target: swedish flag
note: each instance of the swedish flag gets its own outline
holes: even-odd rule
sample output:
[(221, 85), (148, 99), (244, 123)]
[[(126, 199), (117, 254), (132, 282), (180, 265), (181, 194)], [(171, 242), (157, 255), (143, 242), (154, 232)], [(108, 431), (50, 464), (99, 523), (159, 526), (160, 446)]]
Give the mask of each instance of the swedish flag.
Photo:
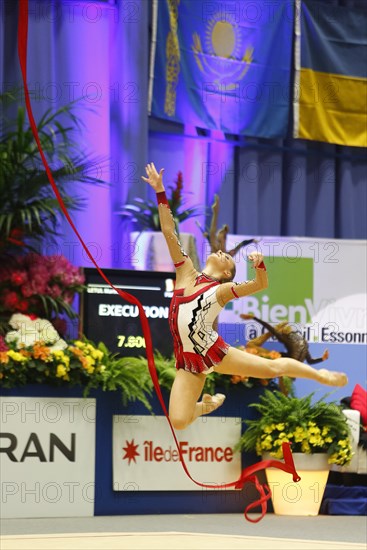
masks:
[[(296, 69), (295, 90), (294, 133), (295, 137), (343, 145), (367, 147), (367, 11), (348, 7), (333, 6), (311, 0), (302, 0), (300, 23), (300, 46), (296, 43)], [(299, 55), (297, 65), (297, 51)]]
[(154, 116), (203, 128), (216, 129), (228, 133), (270, 138), (286, 136), (290, 109), (290, 78), (292, 66), (292, 43), (294, 16), (294, 0), (283, 0), (274, 2), (270, 0), (234, 0), (219, 1), (197, 0), (161, 0), (153, 3), (155, 14), (153, 27), (152, 52), (154, 67), (151, 72), (150, 89), (151, 112)]

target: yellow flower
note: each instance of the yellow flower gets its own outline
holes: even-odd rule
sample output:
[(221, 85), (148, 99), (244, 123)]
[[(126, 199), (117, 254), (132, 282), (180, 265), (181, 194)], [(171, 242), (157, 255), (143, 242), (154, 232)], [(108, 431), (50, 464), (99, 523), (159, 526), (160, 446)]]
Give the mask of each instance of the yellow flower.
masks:
[(303, 428), (299, 426), (297, 426), (295, 430), (294, 435), (295, 442), (301, 442), (306, 438), (307, 434)]
[(352, 458), (354, 453), (353, 453), (350, 445), (348, 441), (347, 448), (341, 449), (337, 452), (333, 453), (329, 458), (329, 463), (333, 464), (344, 465), (348, 464)]
[(272, 447), (272, 436), (270, 435), (264, 435), (262, 437), (263, 439), (260, 443), (260, 448), (263, 450), (270, 450)]
[(52, 352), (53, 357), (57, 360), (61, 362), (67, 367), (69, 367), (70, 362), (70, 358), (61, 350), (56, 350)]
[(94, 372), (94, 368), (95, 362), (93, 358), (89, 356), (85, 356), (87, 357), (84, 357), (83, 366), (87, 371), (90, 375), (91, 374)]
[(104, 356), (103, 352), (100, 350), (94, 349), (91, 354), (93, 358), (94, 359), (98, 361), (102, 360), (102, 359)]
[(285, 427), (284, 423), (280, 423), (276, 425), (277, 430), (282, 431), (286, 428)]
[[(271, 436), (267, 436), (261, 443), (261, 449), (264, 450), (270, 450), (272, 447), (272, 440)], [(270, 441), (269, 439), (270, 437)]]
[(265, 426), (264, 431), (263, 429), (264, 433), (268, 434), (272, 433), (272, 432), (274, 428), (272, 426), (273, 425), (269, 426)]
[(329, 433), (329, 427), (325, 427), (327, 426), (323, 427), (322, 432), (322, 434), (321, 434), (323, 437)]
[(81, 358), (83, 367), (89, 373), (87, 374), (91, 374), (93, 373), (95, 369), (94, 366), (95, 362), (93, 358), (89, 356), (84, 356), (86, 357)]
[(75, 346), (81, 349), (85, 347), (85, 343), (79, 340), (76, 340), (74, 343)]
[(311, 452), (311, 449), (309, 444), (308, 441), (304, 440), (301, 445), (302, 452), (306, 453), (306, 454)]
[(276, 451), (274, 451), (270, 452), (271, 456), (275, 457), (275, 458), (279, 459), (283, 458), (283, 454), (282, 447), (281, 447)]
[(321, 446), (324, 444), (324, 440), (318, 435), (312, 435), (309, 437), (309, 441), (312, 445), (317, 446)]
[(56, 377), (64, 377), (67, 373), (66, 367), (64, 365), (60, 364), (57, 367)]
[(13, 350), (8, 350), (7, 353), (8, 357), (9, 357), (15, 361), (22, 363), (23, 362), (27, 362), (27, 358), (22, 354)]

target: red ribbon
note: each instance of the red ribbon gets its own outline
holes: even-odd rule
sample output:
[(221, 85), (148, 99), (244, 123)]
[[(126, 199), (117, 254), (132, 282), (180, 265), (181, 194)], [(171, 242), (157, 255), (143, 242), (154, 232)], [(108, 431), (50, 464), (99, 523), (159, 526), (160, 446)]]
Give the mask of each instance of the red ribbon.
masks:
[[(50, 183), (62, 211), (79, 240), (87, 255), (101, 276), (120, 296), (124, 300), (137, 306), (139, 310), (140, 320), (146, 344), (146, 351), (148, 366), (155, 390), (165, 416), (168, 422), (179, 453), (181, 464), (186, 474), (192, 482), (201, 487), (213, 490), (213, 486), (199, 482), (192, 478), (184, 460), (177, 437), (169, 418), (162, 394), (154, 361), (153, 347), (149, 325), (143, 306), (137, 298), (115, 287), (99, 267), (79, 233), (67, 210), (61, 195), (58, 190), (42, 148), (32, 110), (27, 82), (27, 49), (28, 27), (28, 0), (20, 0), (19, 5), (18, 32), (18, 52), (24, 88), (26, 107), (32, 132), (36, 142)], [(221, 489), (226, 488), (242, 488), (246, 482), (254, 483), (260, 495), (260, 499), (248, 505), (244, 512), (246, 519), (254, 523), (263, 518), (266, 512), (266, 504), (271, 496), (271, 492), (267, 484), (261, 485), (254, 472), (271, 467), (278, 468), (293, 475), (293, 481), (300, 480), (295, 468), (289, 444), (283, 444), (284, 463), (274, 460), (262, 461), (243, 470), (238, 480), (221, 485)], [(261, 507), (261, 515), (255, 519), (248, 517), (248, 511), (260, 505)]]

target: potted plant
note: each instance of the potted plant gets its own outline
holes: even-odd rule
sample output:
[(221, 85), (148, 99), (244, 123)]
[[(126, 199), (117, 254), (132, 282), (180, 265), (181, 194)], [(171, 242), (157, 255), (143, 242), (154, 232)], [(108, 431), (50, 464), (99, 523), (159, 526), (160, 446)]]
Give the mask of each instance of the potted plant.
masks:
[[(138, 197), (133, 199), (130, 204), (126, 204), (119, 213), (123, 218), (136, 224), (139, 231), (132, 231), (131, 236), (135, 245), (134, 248), (138, 253), (138, 268), (146, 270), (152, 269), (160, 271), (172, 271), (173, 267), (168, 252), (165, 241), (160, 229), (159, 214), (157, 202), (155, 200), (143, 199)], [(199, 269), (199, 261), (197, 255), (195, 239), (191, 234), (185, 233), (180, 233), (179, 228), (180, 223), (192, 217), (198, 216), (202, 210), (200, 206), (186, 207), (186, 200), (183, 193), (183, 176), (181, 171), (179, 171), (173, 186), (169, 186), (166, 192), (167, 197), (176, 226), (176, 230), (185, 249), (194, 262), (195, 266)]]
[[(1, 207), (0, 220), (0, 258), (2, 262), (6, 260), (6, 256), (33, 250), (44, 240), (57, 236), (57, 225), (60, 206), (50, 186), (46, 172), (40, 160), (37, 146), (25, 114), (25, 108), (19, 104), (18, 95), (15, 91), (0, 95), (0, 106), (3, 115), (0, 128), (0, 200)], [(77, 133), (81, 127), (81, 122), (74, 112), (74, 102), (54, 110), (48, 109), (39, 120), (37, 127), (43, 151), (53, 167), (53, 175), (59, 190), (68, 209), (81, 209), (83, 200), (68, 192), (68, 187), (76, 182), (89, 183), (103, 183), (100, 179), (95, 177), (90, 169), (97, 162), (81, 151), (77, 141)], [(9, 116), (16, 108), (16, 113), (14, 117)]]
[[(78, 269), (72, 266), (64, 256), (42, 256), (41, 251), (43, 242), (46, 238), (52, 242), (58, 235), (58, 222), (61, 209), (51, 187), (45, 170), (39, 158), (39, 152), (17, 90), (0, 95), (0, 107), (3, 115), (0, 127), (0, 205), (0, 334), (8, 330), (7, 321), (13, 312), (30, 313), (53, 320), (60, 331), (66, 332), (66, 321), (58, 316), (64, 314), (71, 318), (76, 316), (71, 306), (74, 294), (82, 291), (84, 280)], [(81, 122), (74, 112), (74, 102), (54, 110), (47, 108), (37, 125), (38, 131), (43, 150), (53, 169), (53, 175), (65, 204), (69, 210), (80, 209), (83, 205), (82, 198), (68, 192), (69, 187), (76, 182), (98, 184), (103, 182), (91, 173), (90, 168), (98, 161), (81, 152), (77, 140), (77, 133), (81, 126)]]
[(275, 513), (290, 515), (317, 515), (318, 513), (331, 464), (345, 465), (349, 463), (352, 457), (350, 433), (346, 418), (337, 402), (325, 402), (325, 396), (313, 403), (313, 394), (300, 398), (285, 396), (282, 392), (265, 390), (258, 403), (250, 404), (259, 412), (259, 419), (246, 421), (247, 428), (237, 445), (237, 449), (255, 452), (264, 459), (271, 458), (282, 459), (282, 442), (290, 442), (296, 467), (301, 479), (301, 483), (289, 483), (289, 477), (282, 475), (278, 476), (277, 471), (270, 469), (266, 471), (268, 482), (272, 491), (272, 500)]

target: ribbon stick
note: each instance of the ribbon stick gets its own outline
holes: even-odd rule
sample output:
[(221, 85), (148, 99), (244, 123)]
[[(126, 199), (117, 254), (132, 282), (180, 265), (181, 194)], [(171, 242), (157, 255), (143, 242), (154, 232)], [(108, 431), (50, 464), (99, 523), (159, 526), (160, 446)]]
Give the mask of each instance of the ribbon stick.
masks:
[[(193, 483), (203, 488), (213, 489), (212, 485), (199, 482), (192, 477), (186, 465), (181, 448), (174, 429), (171, 423), (161, 390), (154, 361), (154, 352), (149, 324), (141, 302), (134, 296), (115, 287), (100, 268), (82, 238), (69, 214), (61, 195), (57, 187), (40, 142), (37, 126), (33, 114), (27, 82), (27, 53), (28, 31), (28, 0), (20, 0), (19, 5), (18, 28), (18, 53), (25, 95), (25, 102), (31, 128), (34, 138), (37, 144), (42, 161), (50, 183), (62, 211), (79, 240), (87, 255), (104, 281), (116, 291), (122, 299), (138, 307), (141, 325), (146, 344), (146, 353), (148, 366), (153, 385), (161, 406), (170, 428), (179, 454), (181, 464), (186, 474)], [(244, 514), (247, 520), (255, 523), (261, 520), (266, 512), (266, 504), (271, 496), (271, 492), (267, 484), (261, 485), (255, 473), (271, 466), (292, 474), (294, 482), (300, 479), (296, 471), (289, 443), (283, 443), (284, 462), (273, 460), (262, 461), (243, 470), (238, 480), (221, 485), (221, 489), (235, 488), (240, 489), (248, 482), (254, 484), (260, 495), (259, 499), (245, 508)], [(261, 515), (255, 519), (248, 517), (248, 511), (260, 505), (261, 507)]]

